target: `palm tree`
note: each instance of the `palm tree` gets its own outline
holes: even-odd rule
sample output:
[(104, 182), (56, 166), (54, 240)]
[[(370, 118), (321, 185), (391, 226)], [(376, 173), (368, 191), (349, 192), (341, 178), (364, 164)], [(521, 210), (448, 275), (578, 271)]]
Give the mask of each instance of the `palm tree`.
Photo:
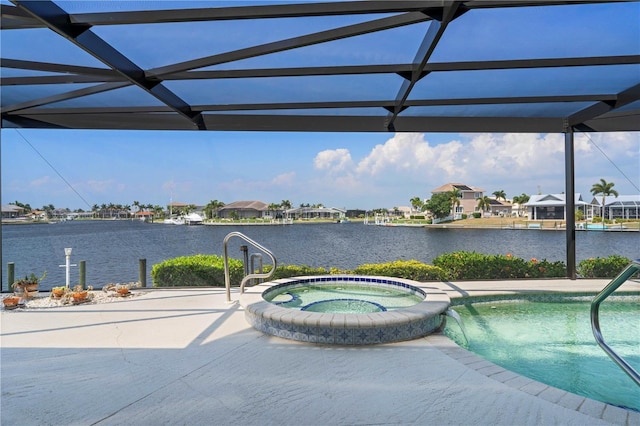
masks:
[(53, 204), (48, 204), (50, 205), (44, 205), (41, 209), (45, 211), (48, 218), (51, 218), (55, 209), (55, 208)]
[(289, 217), (287, 211), (288, 210), (292, 209), (292, 203), (287, 199), (281, 201), (280, 206), (283, 210), (284, 212), (284, 216), (288, 219)]
[(268, 206), (268, 208), (269, 212), (273, 212), (275, 214), (271, 216), (274, 217), (275, 217), (278, 210), (280, 206), (279, 204), (274, 203), (270, 203)]
[(208, 218), (212, 219), (217, 216), (218, 210), (226, 205), (222, 202), (217, 200), (211, 200), (204, 208), (204, 210)]
[(292, 203), (288, 200), (282, 200), (281, 204), (280, 202), (280, 207), (283, 209), (287, 210), (292, 208)]
[(462, 197), (462, 193), (458, 188), (454, 188), (453, 190), (447, 192), (448, 197), (450, 201), (451, 206), (451, 210), (455, 220), (455, 207), (460, 205), (460, 200)]
[(152, 221), (156, 216), (160, 217), (163, 216), (164, 212), (164, 210), (162, 206), (158, 205), (154, 205), (150, 207), (149, 210), (152, 210), (154, 214), (154, 218), (153, 216)]
[(416, 197), (411, 198), (410, 201), (412, 208), (416, 211), (421, 211), (422, 208), (424, 204), (423, 200), (419, 197), (416, 196)]
[(513, 197), (513, 204), (517, 203), (519, 206), (519, 211), (523, 210), (522, 209), (522, 206), (528, 202), (530, 198), (530, 196), (524, 193), (520, 194), (522, 195), (517, 195)]
[(491, 199), (487, 196), (485, 195), (477, 200), (478, 207), (484, 212), (490, 209), (491, 203)]
[(495, 197), (496, 201), (497, 200), (503, 199), (505, 202), (506, 200), (506, 194), (504, 190), (497, 190), (492, 193)]
[(605, 225), (604, 222), (604, 214), (605, 202), (606, 196), (613, 195), (617, 197), (619, 195), (617, 191), (612, 188), (616, 185), (612, 182), (606, 182), (606, 180), (601, 178), (599, 183), (594, 183), (590, 191), (594, 196), (594, 197), (602, 193), (602, 199), (601, 214), (603, 229)]
[(25, 204), (20, 202), (16, 200), (14, 203), (9, 203), (15, 205), (24, 209), (23, 213), (25, 213), (26, 214), (31, 212), (32, 210), (31, 206), (27, 203)]

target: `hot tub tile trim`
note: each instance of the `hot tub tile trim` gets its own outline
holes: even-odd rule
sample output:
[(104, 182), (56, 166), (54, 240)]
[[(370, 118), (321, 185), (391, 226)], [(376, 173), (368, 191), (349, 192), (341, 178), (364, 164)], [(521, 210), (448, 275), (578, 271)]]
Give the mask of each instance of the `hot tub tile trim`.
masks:
[[(255, 328), (265, 333), (289, 339), (321, 344), (364, 345), (387, 343), (418, 338), (436, 331), (442, 323), (441, 313), (449, 306), (449, 297), (442, 291), (432, 287), (423, 287), (421, 283), (403, 279), (361, 276), (337, 275), (322, 277), (301, 277), (294, 279), (280, 279), (250, 287), (241, 295), (240, 302), (244, 308), (247, 321)], [(315, 313), (284, 308), (265, 301), (262, 296), (267, 291), (293, 285), (300, 286), (312, 283), (329, 285), (338, 281), (343, 281), (378, 286), (393, 285), (414, 294), (419, 294), (425, 297), (425, 301), (411, 307), (379, 313), (359, 314), (350, 314), (348, 319), (342, 314)]]

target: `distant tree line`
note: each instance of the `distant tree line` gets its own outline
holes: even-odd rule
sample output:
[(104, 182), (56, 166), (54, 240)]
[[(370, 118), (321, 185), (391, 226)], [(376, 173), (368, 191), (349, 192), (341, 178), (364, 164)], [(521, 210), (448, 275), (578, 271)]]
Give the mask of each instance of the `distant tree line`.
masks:
[[(448, 217), (460, 203), (463, 194), (458, 188), (451, 191), (433, 194), (431, 198), (425, 201), (417, 196), (410, 199), (410, 205), (415, 212), (429, 212), (436, 218), (442, 219)], [(112, 203), (99, 205), (95, 203), (91, 209), (95, 217), (104, 218), (118, 218), (131, 216), (133, 205), (137, 212), (147, 211), (152, 212), (157, 217), (164, 216), (165, 211), (169, 210), (169, 205), (165, 210), (161, 205), (144, 204), (138, 201), (133, 201), (132, 205), (125, 205)], [(602, 195), (601, 217), (604, 213), (604, 207), (607, 196), (619, 196), (618, 192), (613, 188), (615, 184), (600, 178), (600, 182), (594, 183), (590, 191), (595, 196)], [(225, 206), (224, 202), (217, 200), (211, 200), (203, 209), (207, 219), (217, 218), (219, 210)], [(279, 203), (272, 203), (268, 204), (268, 210), (275, 213), (282, 210), (292, 209), (292, 203), (288, 200), (283, 200)], [(483, 212), (489, 210), (492, 199), (486, 195), (477, 199), (478, 208)], [(186, 206), (172, 207), (172, 213), (179, 214), (187, 214), (195, 209), (195, 205), (191, 204)], [(522, 205), (529, 201), (530, 195), (523, 193), (513, 197), (512, 202)], [(392, 209), (382, 208), (373, 209), (373, 213), (386, 214), (392, 213), (396, 215), (401, 214), (397, 206)], [(29, 204), (16, 201), (9, 204), (23, 208), (26, 215), (34, 210)], [(497, 190), (492, 193), (496, 200), (508, 200), (505, 190)], [(53, 213), (56, 209), (53, 204), (47, 204), (40, 209), (46, 213), (48, 217), (52, 217)], [(299, 208), (323, 208), (324, 204), (300, 203)], [(72, 212), (81, 213), (86, 211), (82, 209), (77, 209)]]

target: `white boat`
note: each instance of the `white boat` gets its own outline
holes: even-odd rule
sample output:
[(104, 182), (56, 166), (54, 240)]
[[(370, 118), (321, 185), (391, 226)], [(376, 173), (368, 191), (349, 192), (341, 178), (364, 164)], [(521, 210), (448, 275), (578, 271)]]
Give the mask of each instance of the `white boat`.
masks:
[(199, 214), (195, 213), (191, 213), (187, 215), (186, 215), (183, 220), (187, 225), (199, 225), (203, 223), (204, 218), (199, 215)]
[(185, 223), (185, 222), (184, 218), (180, 217), (176, 217), (174, 218), (169, 218), (164, 220), (164, 223), (167, 224), (180, 225), (184, 225)]

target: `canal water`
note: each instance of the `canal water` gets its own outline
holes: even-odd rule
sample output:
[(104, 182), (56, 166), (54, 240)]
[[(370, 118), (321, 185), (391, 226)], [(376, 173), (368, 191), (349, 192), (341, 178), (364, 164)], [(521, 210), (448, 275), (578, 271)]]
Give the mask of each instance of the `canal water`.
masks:
[[(334, 223), (261, 226), (184, 226), (143, 223), (139, 221), (114, 220), (110, 221), (74, 221), (51, 224), (2, 225), (2, 289), (7, 290), (7, 262), (14, 262), (16, 279), (32, 272), (39, 276), (46, 270), (47, 276), (41, 285), (42, 291), (65, 283), (65, 248), (72, 248), (71, 263), (86, 262), (87, 284), (99, 288), (110, 283), (125, 283), (139, 280), (139, 259), (147, 259), (147, 285), (152, 286), (150, 272), (153, 265), (166, 259), (195, 254), (223, 254), (223, 238), (232, 231), (240, 232), (272, 251), (280, 264), (306, 265), (316, 267), (351, 269), (361, 264), (413, 259), (430, 264), (435, 257), (443, 253), (463, 250), (491, 254), (510, 254), (527, 259), (533, 258), (566, 262), (565, 233), (560, 231), (476, 229), (426, 229), (419, 227), (388, 227), (350, 223), (338, 224)], [(592, 257), (603, 257), (616, 254), (632, 259), (640, 257), (640, 232), (607, 232), (587, 231), (576, 233), (576, 261)], [(245, 244), (239, 237), (229, 240), (228, 251), (230, 257), (241, 259), (240, 245)], [(71, 267), (71, 285), (78, 283), (78, 267)], [(256, 252), (250, 247), (249, 253)]]

